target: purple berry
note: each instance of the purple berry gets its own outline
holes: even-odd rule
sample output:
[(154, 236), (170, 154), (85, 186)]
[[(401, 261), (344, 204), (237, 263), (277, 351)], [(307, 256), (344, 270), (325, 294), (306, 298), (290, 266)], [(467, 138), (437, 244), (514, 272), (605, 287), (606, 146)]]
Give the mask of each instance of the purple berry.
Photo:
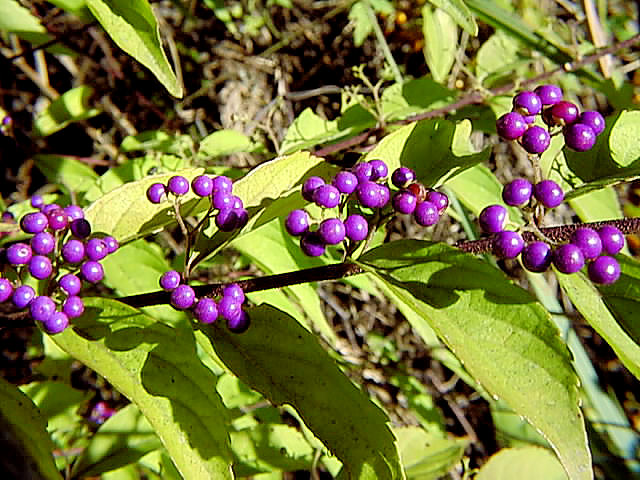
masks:
[(216, 303), (212, 298), (205, 297), (198, 300), (194, 308), (193, 312), (196, 319), (202, 323), (209, 324), (215, 322), (218, 316), (218, 307)]
[(369, 162), (372, 168), (372, 174), (371, 179), (373, 181), (386, 178), (388, 174), (388, 167), (384, 161), (378, 159), (374, 159)]
[(354, 242), (358, 242), (363, 240), (367, 237), (369, 230), (368, 222), (364, 217), (358, 214), (353, 214), (348, 216), (344, 223), (345, 227), (345, 234), (347, 238)]
[(223, 290), (222, 297), (229, 297), (233, 299), (240, 304), (244, 303), (245, 299), (245, 295), (243, 289), (237, 283), (231, 283), (233, 284), (226, 285)]
[(546, 271), (551, 264), (552, 258), (551, 249), (549, 245), (541, 241), (535, 241), (525, 246), (522, 252), (521, 258), (524, 266), (529, 271), (538, 273)]
[(625, 242), (625, 237), (619, 229), (610, 225), (605, 225), (599, 228), (598, 233), (602, 243), (603, 251), (610, 255), (614, 255), (620, 252), (624, 246)]
[(539, 154), (545, 151), (550, 144), (551, 138), (548, 131), (544, 128), (536, 125), (532, 125), (523, 134), (520, 142), (523, 148), (530, 154)]
[(82, 283), (79, 277), (73, 274), (66, 274), (60, 278), (58, 282), (59, 286), (70, 296), (78, 295), (82, 287)]
[(493, 254), (500, 258), (515, 258), (520, 254), (524, 247), (524, 242), (521, 235), (517, 232), (511, 231), (501, 231), (496, 234), (493, 243)]
[(499, 136), (507, 140), (514, 140), (521, 137), (527, 129), (528, 127), (527, 123), (521, 114), (517, 112), (510, 112), (503, 115), (497, 120), (496, 125), (497, 132)]
[(13, 265), (25, 265), (31, 260), (32, 256), (32, 251), (30, 246), (26, 244), (22, 243), (15, 243), (8, 247), (6, 253), (6, 257), (8, 262)]
[(33, 195), (31, 198), (30, 203), (33, 208), (40, 209), (44, 204), (44, 198), (40, 195)]
[(434, 225), (438, 222), (440, 214), (436, 205), (429, 201), (423, 201), (417, 205), (415, 210), (413, 213), (415, 219), (418, 224), (422, 226), (430, 226)]
[(41, 212), (32, 212), (34, 213), (29, 213), (23, 216), (20, 222), (21, 228), (24, 232), (34, 234), (42, 232), (48, 227), (49, 221), (47, 217), (48, 216)]
[(579, 123), (574, 123), (564, 128), (564, 135), (565, 143), (568, 147), (580, 152), (586, 151), (592, 148), (596, 142), (596, 134), (590, 126)]
[(556, 125), (565, 126), (574, 123), (577, 119), (579, 115), (578, 107), (572, 103), (565, 100), (558, 102), (548, 109), (543, 116), (543, 120), (549, 125)]
[(425, 200), (434, 203), (437, 207), (439, 212), (442, 213), (447, 208), (449, 204), (449, 200), (446, 194), (433, 190), (431, 190), (426, 193)]
[(43, 206), (41, 209), (41, 212), (46, 215), (53, 210), (62, 208), (61, 206), (55, 203), (53, 203), (44, 205)]
[(33, 256), (29, 263), (29, 271), (32, 276), (37, 279), (41, 280), (49, 277), (53, 270), (51, 262), (49, 258), (41, 255), (37, 255)]
[(370, 181), (364, 181), (359, 184), (356, 190), (358, 200), (362, 206), (370, 208), (376, 208), (382, 201), (381, 194), (380, 185), (374, 182)]
[(604, 117), (600, 113), (596, 111), (584, 111), (578, 116), (577, 123), (583, 124), (591, 127), (594, 132), (596, 136), (603, 132), (606, 126)]
[(299, 209), (290, 212), (285, 222), (285, 227), (288, 233), (293, 236), (299, 236), (308, 231), (310, 221), (308, 213), (305, 210)]
[(83, 278), (87, 281), (91, 283), (97, 283), (101, 281), (104, 277), (104, 271), (102, 266), (99, 262), (90, 260), (81, 265), (80, 272)]
[(195, 293), (192, 287), (186, 284), (182, 284), (177, 287), (171, 292), (170, 301), (171, 305), (175, 307), (176, 309), (183, 310), (191, 308), (195, 301)]
[(237, 215), (237, 222), (236, 229), (240, 229), (244, 228), (247, 224), (249, 219), (248, 211), (246, 209), (242, 208), (240, 209), (236, 209), (235, 211)]
[(72, 221), (70, 227), (72, 234), (78, 238), (84, 238), (88, 237), (91, 233), (91, 225), (86, 219), (82, 218), (83, 219), (76, 219)]
[(178, 175), (171, 177), (168, 182), (167, 186), (167, 190), (177, 196), (186, 194), (189, 190), (189, 182), (185, 177)]
[(84, 212), (80, 206), (71, 204), (67, 206), (63, 209), (65, 213), (66, 213), (68, 217), (70, 222), (74, 220), (80, 219), (84, 218)]
[(413, 213), (417, 205), (417, 199), (415, 195), (408, 191), (398, 191), (394, 196), (392, 200), (392, 204), (395, 211), (404, 214), (409, 214)]
[(562, 273), (568, 274), (575, 273), (583, 267), (585, 263), (585, 259), (581, 249), (577, 246), (570, 243), (561, 246), (554, 250), (552, 256), (552, 260), (555, 267)]
[(373, 170), (373, 166), (368, 162), (364, 162), (355, 165), (352, 170), (354, 174), (357, 178), (359, 183), (363, 183), (372, 180), (373, 174), (374, 176)]
[(192, 189), (195, 194), (201, 197), (206, 197), (210, 195), (213, 191), (213, 180), (207, 175), (201, 175), (194, 178), (191, 184)]
[(158, 204), (166, 200), (166, 186), (161, 183), (154, 183), (148, 188), (147, 193), (147, 198), (151, 203)]
[(536, 119), (537, 116), (535, 115), (524, 115), (523, 118), (526, 124), (530, 125), (534, 123)]
[(553, 105), (561, 101), (563, 97), (563, 93), (561, 88), (555, 85), (550, 84), (548, 85), (540, 85), (533, 91), (537, 94), (543, 105)]
[(584, 227), (576, 230), (571, 236), (570, 242), (581, 249), (585, 259), (593, 259), (599, 256), (602, 251), (602, 242), (597, 232), (589, 227)]
[(12, 303), (19, 309), (27, 307), (35, 297), (35, 290), (31, 286), (27, 285), (23, 285), (16, 288), (13, 293), (12, 298)]
[(393, 185), (399, 188), (405, 188), (415, 180), (416, 176), (414, 171), (407, 167), (398, 167), (392, 174), (391, 178)]
[(330, 218), (321, 222), (318, 229), (318, 233), (325, 244), (332, 245), (336, 245), (344, 240), (346, 233), (344, 224), (339, 218)]
[(308, 256), (315, 257), (323, 255), (326, 247), (320, 236), (317, 231), (315, 232), (307, 232), (302, 235), (300, 242), (300, 247), (304, 254)]
[(213, 185), (213, 191), (225, 191), (231, 193), (233, 189), (233, 183), (230, 178), (226, 176), (221, 175), (215, 177), (212, 179)]
[(62, 307), (62, 311), (70, 318), (76, 318), (81, 316), (84, 312), (85, 308), (83, 300), (78, 296), (69, 296), (64, 302)]
[(62, 247), (62, 256), (65, 261), (71, 263), (77, 263), (81, 262), (84, 258), (85, 254), (85, 248), (84, 244), (80, 240), (74, 239), (69, 239)]
[(613, 257), (604, 255), (599, 257), (589, 264), (588, 269), (588, 275), (592, 282), (599, 284), (611, 284), (617, 281), (621, 272), (619, 262)]
[(318, 206), (326, 208), (333, 208), (338, 206), (340, 202), (340, 193), (337, 188), (332, 185), (325, 184), (318, 187), (314, 192), (313, 196), (313, 200)]
[(533, 191), (533, 186), (529, 181), (523, 178), (518, 178), (505, 185), (502, 192), (502, 199), (507, 205), (514, 206), (519, 206), (528, 202), (532, 195)]
[(112, 236), (107, 236), (103, 238), (103, 240), (107, 246), (107, 250), (108, 254), (114, 253), (119, 247), (119, 244), (117, 240)]
[(246, 331), (250, 325), (250, 318), (248, 314), (242, 309), (240, 313), (236, 318), (227, 321), (227, 326), (232, 333), (240, 334)]
[(44, 322), (48, 320), (52, 316), (56, 310), (56, 305), (50, 297), (46, 296), (37, 296), (30, 302), (29, 307), (30, 313), (32, 318), (37, 321)]
[(354, 192), (358, 185), (358, 180), (356, 176), (352, 173), (347, 171), (341, 171), (333, 178), (332, 184), (343, 194), (350, 194)]
[(481, 212), (478, 218), (481, 229), (486, 233), (496, 233), (503, 231), (506, 219), (507, 219), (507, 211), (505, 207), (501, 205), (491, 205), (484, 208)]
[(106, 257), (109, 254), (106, 243), (102, 239), (98, 238), (92, 238), (86, 243), (85, 248), (85, 254), (89, 260), (98, 261)]
[(224, 319), (231, 320), (237, 318), (242, 310), (242, 303), (237, 301), (235, 298), (227, 296), (223, 296), (218, 303), (218, 312)]
[(30, 245), (34, 253), (41, 255), (47, 255), (52, 252), (55, 248), (56, 242), (54, 236), (47, 232), (42, 232), (33, 236), (30, 241)]
[(244, 208), (244, 205), (242, 200), (237, 196), (232, 196), (232, 200), (231, 207), (232, 208), (237, 211)]
[(314, 192), (321, 186), (325, 185), (325, 181), (320, 177), (316, 176), (312, 176), (305, 181), (302, 187), (302, 195), (305, 200), (310, 201), (314, 201), (313, 198)]
[(539, 114), (542, 109), (542, 104), (541, 100), (536, 93), (529, 91), (524, 91), (517, 94), (513, 99), (513, 109), (519, 112), (524, 115), (535, 115)]
[(533, 193), (536, 199), (543, 205), (548, 208), (555, 208), (563, 202), (564, 198), (564, 193), (558, 184), (551, 180), (544, 180), (534, 185), (533, 189)]
[(50, 228), (55, 231), (62, 230), (68, 226), (69, 222), (69, 218), (64, 209), (60, 208), (49, 211), (47, 214), (48, 222)]
[(14, 216), (9, 210), (2, 212), (1, 219), (2, 222), (9, 223), (15, 223), (14, 220)]
[(378, 208), (383, 208), (389, 203), (390, 197), (390, 191), (388, 187), (386, 185), (378, 184), (378, 188), (379, 196), (378, 204), (375, 206)]
[(223, 232), (230, 232), (234, 230), (238, 227), (239, 223), (239, 215), (237, 211), (233, 209), (228, 207), (221, 210), (219, 212), (216, 216), (215, 221), (216, 226)]
[(13, 287), (11, 283), (8, 279), (4, 278), (0, 278), (0, 303), (7, 301), (13, 293)]
[(181, 281), (181, 277), (180, 273), (174, 270), (170, 270), (162, 274), (160, 278), (159, 283), (160, 287), (167, 291), (172, 291), (180, 285)]
[(69, 319), (67, 315), (62, 312), (57, 311), (52, 314), (50, 318), (43, 322), (43, 327), (46, 332), (51, 335), (55, 334), (60, 333), (66, 329), (69, 324)]
[(231, 193), (223, 191), (216, 191), (213, 195), (212, 201), (212, 205), (217, 209), (221, 210), (225, 208), (232, 208), (233, 200), (233, 196)]

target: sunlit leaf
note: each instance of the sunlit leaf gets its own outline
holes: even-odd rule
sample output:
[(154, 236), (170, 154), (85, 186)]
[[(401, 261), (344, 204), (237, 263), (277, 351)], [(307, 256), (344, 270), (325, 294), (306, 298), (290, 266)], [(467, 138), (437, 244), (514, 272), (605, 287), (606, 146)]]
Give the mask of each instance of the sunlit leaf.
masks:
[(93, 93), (93, 88), (83, 85), (67, 91), (54, 101), (42, 112), (36, 118), (34, 124), (35, 129), (38, 135), (43, 136), (48, 136), (64, 128), (71, 123), (90, 118), (99, 114), (100, 110), (90, 107), (89, 101)]

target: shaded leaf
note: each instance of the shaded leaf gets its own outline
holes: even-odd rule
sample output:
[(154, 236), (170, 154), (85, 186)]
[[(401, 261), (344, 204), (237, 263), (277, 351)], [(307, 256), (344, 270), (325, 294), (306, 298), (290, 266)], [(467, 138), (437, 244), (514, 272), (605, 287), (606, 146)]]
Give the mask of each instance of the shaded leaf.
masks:
[(418, 427), (410, 426), (394, 429), (398, 442), (402, 462), (407, 478), (411, 480), (437, 480), (443, 476), (461, 460), (467, 442), (463, 440), (443, 438), (439, 435), (433, 435)]
[(567, 476), (560, 464), (550, 451), (540, 447), (528, 446), (529, 447), (504, 449), (493, 455), (479, 471), (475, 480), (511, 480), (515, 478), (522, 480), (566, 480)]
[(83, 85), (69, 90), (56, 99), (43, 111), (37, 116), (34, 123), (34, 127), (37, 134), (41, 136), (48, 136), (64, 128), (71, 123), (87, 119), (100, 114), (99, 110), (90, 107), (89, 102), (94, 90), (90, 87)]
[(58, 184), (66, 187), (73, 192), (84, 192), (91, 187), (98, 178), (98, 176), (92, 168), (70, 156), (40, 154), (34, 156), (34, 160), (37, 167), (47, 178), (52, 183)]
[(439, 108), (453, 101), (456, 96), (456, 92), (447, 88), (430, 77), (426, 76), (416, 79), (408, 80), (402, 84), (395, 83), (383, 91), (381, 98), (382, 111), (385, 119), (393, 120), (406, 118), (410, 116)]
[(202, 139), (200, 142), (198, 154), (201, 156), (210, 157), (226, 155), (238, 152), (254, 152), (262, 146), (256, 144), (247, 136), (240, 132), (234, 130), (226, 129), (214, 132)]

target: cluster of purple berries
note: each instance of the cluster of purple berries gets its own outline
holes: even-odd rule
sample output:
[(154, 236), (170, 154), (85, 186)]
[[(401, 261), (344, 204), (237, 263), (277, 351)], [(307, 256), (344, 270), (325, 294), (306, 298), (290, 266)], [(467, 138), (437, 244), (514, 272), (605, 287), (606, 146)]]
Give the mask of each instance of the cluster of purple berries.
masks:
[(235, 333), (242, 333), (249, 327), (250, 321), (248, 314), (242, 307), (245, 300), (244, 290), (236, 283), (226, 285), (223, 289), (221, 298), (217, 301), (209, 297), (204, 297), (197, 299), (194, 289), (183, 281), (181, 274), (173, 269), (164, 273), (159, 280), (160, 287), (166, 291), (171, 292), (170, 303), (177, 310), (190, 310), (196, 319), (201, 322), (207, 324), (213, 323), (220, 317), (225, 319), (230, 330)]
[(215, 176), (201, 175), (194, 178), (190, 185), (185, 177), (177, 175), (170, 178), (167, 184), (155, 183), (150, 186), (147, 191), (147, 197), (149, 201), (155, 204), (161, 203), (167, 199), (167, 194), (172, 194), (177, 197), (187, 194), (191, 188), (195, 194), (201, 197), (209, 197), (213, 208), (217, 211), (214, 222), (221, 231), (230, 232), (244, 227), (248, 220), (248, 213), (243, 204), (242, 200), (237, 196), (233, 195), (233, 184), (231, 179), (225, 176)]
[(540, 154), (548, 148), (551, 140), (551, 134), (549, 130), (539, 125), (533, 125), (537, 115), (541, 115), (542, 120), (550, 129), (561, 128), (566, 145), (574, 150), (582, 152), (590, 149), (594, 146), (597, 136), (605, 129), (605, 121), (602, 115), (596, 111), (585, 111), (581, 113), (576, 105), (563, 99), (562, 89), (555, 85), (540, 85), (533, 91), (524, 91), (517, 94), (513, 99), (513, 106), (512, 111), (500, 117), (496, 122), (497, 132), (503, 138), (509, 140), (517, 140), (529, 154)]
[[(53, 334), (61, 332), (68, 326), (69, 320), (80, 316), (84, 311), (84, 304), (79, 295), (84, 281), (95, 284), (103, 279), (104, 271), (100, 261), (119, 247), (115, 237), (91, 237), (91, 225), (84, 217), (84, 211), (77, 205), (62, 207), (56, 204), (45, 204), (41, 196), (36, 195), (31, 198), (31, 205), (40, 210), (25, 214), (20, 221), (20, 228), (24, 233), (32, 235), (28, 242), (16, 242), (1, 250), (5, 273), (0, 279), (0, 303), (10, 300), (17, 309), (29, 308), (31, 317), (42, 324), (46, 332)], [(42, 295), (37, 295), (35, 289), (23, 281), (27, 275), (41, 281)]]
[[(437, 223), (448, 204), (447, 196), (432, 189), (427, 189), (421, 184), (415, 181), (415, 172), (405, 167), (397, 168), (391, 176), (391, 183), (400, 190), (392, 194), (387, 184), (388, 168), (383, 160), (373, 160), (357, 164), (352, 169), (340, 171), (328, 183), (320, 177), (314, 176), (307, 179), (302, 186), (302, 195), (304, 199), (324, 208), (334, 208), (351, 200), (357, 206), (373, 209), (383, 209), (390, 204), (395, 212), (405, 214), (412, 214), (417, 223), (423, 226), (430, 226)], [(323, 255), (327, 245), (337, 245), (346, 239), (355, 243), (365, 240), (369, 233), (369, 222), (361, 213), (352, 213), (343, 220), (339, 218), (326, 218), (317, 225), (312, 225), (311, 217), (305, 209), (291, 211), (285, 221), (285, 228), (290, 235), (300, 237), (300, 247), (305, 254), (313, 257)]]
[[(588, 277), (596, 284), (613, 284), (620, 277), (620, 265), (613, 256), (621, 251), (625, 242), (623, 234), (615, 227), (606, 225), (596, 230), (585, 227), (574, 230), (569, 242), (555, 248), (542, 241), (535, 241), (526, 245), (520, 233), (504, 229), (508, 212), (503, 205), (491, 205), (482, 210), (479, 216), (479, 222), (484, 233), (493, 234), (493, 253), (500, 258), (515, 258), (520, 254), (523, 266), (528, 270), (534, 272), (544, 272), (553, 264), (560, 272), (568, 274), (581, 270), (588, 261)], [(528, 180), (520, 178), (512, 181), (503, 188), (502, 196), (505, 203), (512, 206), (521, 206), (527, 203), (533, 198), (546, 207), (553, 208), (562, 203), (564, 195), (560, 187), (551, 180), (545, 180), (533, 186)]]

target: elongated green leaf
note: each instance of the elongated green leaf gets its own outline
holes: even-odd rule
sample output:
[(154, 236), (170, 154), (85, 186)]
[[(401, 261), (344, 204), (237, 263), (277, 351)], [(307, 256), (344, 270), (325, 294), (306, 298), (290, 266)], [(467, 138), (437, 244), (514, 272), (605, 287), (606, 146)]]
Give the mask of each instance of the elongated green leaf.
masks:
[(609, 140), (609, 147), (611, 152), (611, 156), (614, 162), (623, 167), (627, 167), (636, 161), (640, 159), (640, 140), (638, 137), (637, 132), (640, 127), (640, 112), (636, 111), (625, 111), (620, 114), (610, 135)]
[(46, 33), (46, 29), (41, 24), (38, 18), (32, 15), (30, 11), (24, 7), (16, 0), (5, 0), (0, 3), (0, 29), (8, 32), (15, 33), (20, 37), (35, 44), (43, 43), (51, 39), (51, 36)]
[(569, 200), (569, 203), (583, 222), (592, 222), (616, 219), (624, 217), (622, 211), (616, 190), (612, 187), (606, 187), (599, 190), (593, 191), (581, 196)]
[(94, 184), (98, 177), (94, 170), (86, 164), (79, 161), (72, 157), (68, 156), (52, 155), (42, 154), (34, 156), (35, 163), (38, 168), (47, 178), (52, 183), (56, 183), (66, 187), (75, 192), (84, 192)]
[(449, 14), (459, 26), (472, 36), (475, 37), (478, 33), (478, 27), (474, 16), (463, 0), (430, 0), (431, 3)]
[(411, 426), (393, 430), (397, 436), (403, 465), (408, 479), (413, 480), (437, 480), (443, 476), (461, 460), (467, 442), (463, 440), (443, 438), (439, 435), (430, 434), (421, 428)]
[(515, 478), (522, 480), (537, 480), (541, 479), (550, 480), (566, 480), (567, 477), (561, 466), (551, 452), (543, 448), (531, 446), (527, 447), (501, 450), (490, 458), (488, 462), (482, 467), (475, 478), (477, 480), (512, 480)]
[(423, 34), (425, 39), (424, 52), (426, 62), (433, 77), (438, 83), (444, 83), (455, 60), (458, 43), (458, 32), (457, 25), (449, 14), (440, 8), (433, 9), (428, 4), (422, 7), (423, 25)]
[(476, 61), (476, 74), (480, 80), (484, 80), (491, 75), (495, 76), (512, 75), (514, 70), (513, 66), (519, 58), (518, 52), (521, 48), (521, 44), (517, 40), (503, 32), (499, 31), (494, 34), (482, 45), (478, 51)]
[(71, 123), (93, 117), (100, 113), (99, 109), (90, 108), (89, 101), (93, 92), (92, 88), (84, 85), (72, 89), (66, 92), (54, 101), (42, 112), (37, 117), (34, 123), (35, 129), (38, 135), (47, 136), (52, 134), (64, 128)]
[(86, 310), (84, 316), (76, 320), (74, 328), (70, 328), (52, 338), (61, 348), (103, 376), (138, 407), (152, 426), (183, 476), (187, 478), (230, 478), (231, 455), (227, 430), (228, 419), (226, 411), (215, 389), (216, 378), (198, 359), (193, 332), (187, 328), (172, 328), (153, 319), (128, 306), (114, 300), (101, 298), (89, 298), (85, 300)]
[(95, 17), (113, 40), (120, 48), (147, 67), (174, 97), (183, 98), (183, 87), (176, 77), (162, 47), (157, 21), (147, 0), (87, 0), (87, 5)]
[(511, 408), (524, 417), (549, 441), (572, 480), (592, 479), (593, 475), (583, 418), (578, 406), (577, 378), (572, 368), (570, 355), (548, 313), (525, 291), (509, 282), (502, 273), (481, 260), (445, 245), (415, 240), (391, 242), (367, 253), (360, 258), (365, 267), (385, 281), (391, 289), (424, 316), (440, 337), (462, 361), (469, 372), (487, 391), (507, 402)]
[[(52, 453), (54, 446), (46, 431), (46, 421), (31, 400), (15, 386), (0, 378), (0, 428), (3, 433), (3, 457), (8, 460), (2, 464), (8, 476), (13, 474), (15, 478), (42, 478), (48, 480), (62, 480), (54, 462)], [(12, 472), (8, 471), (11, 466), (15, 468)], [(12, 462), (7, 461), (13, 457)]]
[(210, 339), (213, 347), (220, 358), (248, 385), (261, 393), (276, 405), (287, 403), (293, 406), (310, 429), (343, 463), (349, 478), (356, 479), (394, 479), (403, 477), (394, 437), (389, 427), (389, 418), (343, 375), (334, 362), (322, 348), (314, 336), (307, 331), (292, 318), (269, 306), (261, 306), (250, 311), (252, 325), (243, 335), (235, 335), (222, 326), (204, 326), (203, 331)]
[(211, 157), (225, 155), (237, 152), (252, 152), (261, 147), (256, 144), (248, 137), (242, 133), (234, 130), (219, 130), (209, 135), (201, 140), (198, 154), (205, 157)]

